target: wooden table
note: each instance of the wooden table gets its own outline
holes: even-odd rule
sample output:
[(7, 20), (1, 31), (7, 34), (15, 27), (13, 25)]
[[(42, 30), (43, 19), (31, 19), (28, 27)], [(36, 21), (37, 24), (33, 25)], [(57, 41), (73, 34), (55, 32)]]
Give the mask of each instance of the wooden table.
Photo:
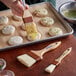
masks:
[[(0, 58), (2, 58), (6, 60), (7, 61), (7, 65), (6, 69), (14, 71), (15, 75), (18, 76), (76, 76), (76, 40), (73, 35), (70, 35), (70, 36), (63, 38), (57, 39), (59, 40), (54, 40), (40, 43), (36, 44), (35, 44), (21, 48), (14, 49), (0, 52)], [(44, 59), (41, 61), (40, 61), (32, 66), (31, 68), (28, 68), (23, 65), (19, 62), (17, 61), (16, 57), (22, 54), (26, 53), (32, 49), (37, 50), (44, 48), (46, 46), (51, 43), (56, 41), (60, 41), (61, 39), (62, 43), (58, 48), (51, 52), (48, 52), (48, 53), (44, 55)], [(47, 66), (53, 62), (53, 60), (59, 56), (60, 56), (61, 53), (68, 48), (71, 47), (73, 48), (71, 53), (65, 58), (64, 59), (59, 66), (55, 69), (53, 73), (51, 74), (46, 73), (44, 70)]]

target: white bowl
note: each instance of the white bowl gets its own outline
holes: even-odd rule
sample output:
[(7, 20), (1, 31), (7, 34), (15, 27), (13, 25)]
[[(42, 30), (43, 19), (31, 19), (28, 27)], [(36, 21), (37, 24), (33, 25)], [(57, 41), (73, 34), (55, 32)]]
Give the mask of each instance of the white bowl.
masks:
[(59, 7), (59, 12), (63, 18), (70, 22), (74, 24), (76, 24), (76, 16), (75, 18), (71, 18), (64, 15), (63, 11), (74, 10), (76, 11), (76, 1), (72, 1), (74, 2), (67, 2), (63, 4)]

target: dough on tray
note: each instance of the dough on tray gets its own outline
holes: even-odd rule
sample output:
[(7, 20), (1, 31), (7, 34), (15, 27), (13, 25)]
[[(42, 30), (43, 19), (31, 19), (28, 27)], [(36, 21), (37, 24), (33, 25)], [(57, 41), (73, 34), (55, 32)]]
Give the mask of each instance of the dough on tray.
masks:
[(6, 35), (9, 35), (14, 33), (15, 31), (15, 27), (12, 25), (7, 25), (2, 29), (2, 33)]
[(21, 27), (22, 30), (26, 31), (26, 29), (25, 24), (22, 24)]
[(41, 34), (38, 32), (34, 33), (31, 33), (27, 35), (28, 40), (32, 41), (37, 40), (39, 40), (41, 38)]
[(41, 19), (40, 22), (42, 25), (46, 26), (50, 26), (54, 24), (54, 19), (49, 17), (45, 17)]
[(0, 16), (0, 24), (7, 24), (9, 20), (7, 16)]
[(21, 21), (22, 19), (22, 17), (15, 15), (13, 15), (13, 19), (17, 21)]
[(34, 15), (38, 17), (43, 17), (47, 15), (48, 13), (47, 9), (43, 8), (39, 9), (37, 9), (34, 11)]
[(51, 27), (49, 30), (49, 35), (53, 36), (62, 35), (63, 33), (62, 29), (58, 27)]
[(8, 43), (11, 45), (17, 45), (23, 43), (23, 38), (20, 36), (14, 36), (12, 37), (8, 40)]
[(19, 31), (20, 36), (25, 37), (27, 36), (27, 32), (22, 30)]

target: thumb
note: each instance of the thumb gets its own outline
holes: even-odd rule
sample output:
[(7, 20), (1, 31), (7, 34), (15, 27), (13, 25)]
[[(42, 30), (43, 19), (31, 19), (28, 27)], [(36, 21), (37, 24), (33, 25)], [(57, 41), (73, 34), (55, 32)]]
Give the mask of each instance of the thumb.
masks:
[(25, 9), (29, 9), (29, 5), (27, 3), (25, 6)]
[[(25, 3), (25, 9), (29, 9), (29, 5)], [(16, 1), (20, 1), (23, 6), (23, 1), (22, 0), (18, 0)]]

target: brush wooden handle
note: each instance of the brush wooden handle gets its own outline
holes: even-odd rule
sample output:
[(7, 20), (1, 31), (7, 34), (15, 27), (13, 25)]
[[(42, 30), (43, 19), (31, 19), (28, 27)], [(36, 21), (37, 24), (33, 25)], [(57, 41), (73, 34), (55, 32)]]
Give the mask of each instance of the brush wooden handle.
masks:
[[(23, 18), (28, 18), (26, 17), (30, 18), (28, 17), (32, 18), (32, 15), (28, 9), (26, 9), (23, 14)], [(22, 0), (23, 4), (24, 7), (26, 4), (25, 0)]]
[(26, 4), (25, 0), (22, 0), (24, 7)]
[(43, 55), (48, 52), (58, 47), (61, 43), (61, 41), (57, 41), (59, 42), (55, 42), (49, 45), (43, 49), (42, 49), (38, 51), (30, 51), (37, 55), (42, 59), (43, 59)]
[[(22, 3), (24, 7), (26, 4), (25, 0), (22, 0)], [(15, 0), (17, 1), (21, 1), (21, 0)]]
[(72, 48), (71, 46), (70, 48), (69, 48), (65, 51), (64, 51), (62, 55), (56, 59), (54, 60), (57, 61), (59, 64), (64, 57), (65, 57), (71, 52)]

